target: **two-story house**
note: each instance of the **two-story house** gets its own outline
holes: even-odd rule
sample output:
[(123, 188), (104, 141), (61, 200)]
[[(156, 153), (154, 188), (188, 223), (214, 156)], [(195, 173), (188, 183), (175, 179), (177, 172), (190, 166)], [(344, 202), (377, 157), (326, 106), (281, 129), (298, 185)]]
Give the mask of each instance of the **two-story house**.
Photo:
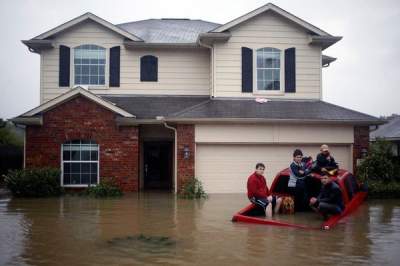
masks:
[(142, 189), (167, 189), (177, 192), (190, 177), (198, 177), (208, 193), (245, 192), (246, 180), (258, 161), (266, 164), (266, 175), (269, 183), (278, 171), (288, 166), (292, 159), (293, 149), (298, 148), (315, 158), (321, 144), (329, 144), (334, 156), (342, 168), (352, 170), (363, 149), (368, 148), (369, 126), (383, 122), (377, 118), (322, 101), (322, 72), (335, 58), (323, 55), (322, 51), (342, 39), (326, 32), (270, 3), (222, 25), (201, 20), (181, 19), (150, 19), (115, 25), (90, 13), (84, 14), (23, 43), (33, 52), (40, 54), (40, 105), (12, 120), (26, 126), (25, 151), (25, 167), (53, 166), (61, 169), (61, 184), (66, 187), (80, 187), (98, 183), (102, 178), (115, 177), (125, 191), (136, 191)]

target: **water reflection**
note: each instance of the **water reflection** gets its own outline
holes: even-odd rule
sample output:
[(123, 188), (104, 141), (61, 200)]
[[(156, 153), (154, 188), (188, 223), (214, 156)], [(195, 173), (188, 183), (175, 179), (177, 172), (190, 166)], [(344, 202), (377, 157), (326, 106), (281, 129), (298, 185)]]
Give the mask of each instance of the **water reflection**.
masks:
[[(253, 264), (284, 265), (316, 264), (331, 265), (349, 265), (353, 264), (372, 265), (398, 265), (400, 261), (399, 251), (400, 227), (400, 200), (370, 201), (363, 205), (351, 216), (347, 218), (332, 231), (310, 231), (230, 222), (232, 214), (247, 204), (247, 199), (243, 194), (221, 195), (211, 195), (208, 200), (193, 201), (178, 199), (173, 195), (165, 193), (129, 194), (121, 199), (91, 199), (71, 196), (47, 199), (13, 199), (9, 201), (0, 201), (0, 265), (108, 265), (112, 264), (127, 265), (138, 264), (185, 265), (189, 264), (208, 265), (249, 265)], [(307, 219), (300, 216), (286, 217), (295, 220)]]

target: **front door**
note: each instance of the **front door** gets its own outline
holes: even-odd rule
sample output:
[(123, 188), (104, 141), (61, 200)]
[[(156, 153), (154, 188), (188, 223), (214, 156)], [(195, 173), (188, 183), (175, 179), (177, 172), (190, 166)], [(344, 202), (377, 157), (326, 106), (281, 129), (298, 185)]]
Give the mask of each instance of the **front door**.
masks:
[(144, 189), (157, 189), (168, 190), (172, 189), (172, 142), (163, 141), (159, 141), (155, 142), (154, 141), (150, 142), (144, 142)]

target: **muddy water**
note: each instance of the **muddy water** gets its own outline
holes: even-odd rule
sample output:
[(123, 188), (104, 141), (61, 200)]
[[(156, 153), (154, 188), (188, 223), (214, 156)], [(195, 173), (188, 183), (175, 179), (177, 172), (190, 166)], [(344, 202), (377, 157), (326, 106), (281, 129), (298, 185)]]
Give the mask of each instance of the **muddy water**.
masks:
[[(232, 214), (248, 203), (244, 195), (211, 195), (208, 200), (194, 201), (176, 199), (172, 194), (151, 193), (127, 195), (120, 199), (90, 199), (70, 196), (50, 199), (22, 199), (0, 200), (0, 265), (174, 265), (305, 265), (400, 265), (400, 200), (370, 201), (362, 205), (359, 210), (331, 231), (310, 231), (235, 223), (230, 222)], [(290, 217), (291, 222), (305, 222), (311, 216)]]

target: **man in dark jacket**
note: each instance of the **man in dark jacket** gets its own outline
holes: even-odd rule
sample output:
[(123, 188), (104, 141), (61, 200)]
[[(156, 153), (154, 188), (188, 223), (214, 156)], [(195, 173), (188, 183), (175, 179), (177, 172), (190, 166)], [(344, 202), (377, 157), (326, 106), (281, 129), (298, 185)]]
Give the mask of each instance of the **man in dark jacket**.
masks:
[(333, 181), (329, 175), (325, 175), (321, 177), (322, 188), (319, 195), (317, 198), (313, 197), (310, 200), (310, 207), (314, 210), (323, 214), (326, 219), (329, 215), (333, 215), (340, 214), (344, 210), (344, 206), (342, 197), (342, 193), (338, 185)]
[(261, 163), (257, 163), (255, 172), (248, 177), (247, 186), (247, 194), (250, 201), (255, 204), (261, 207), (265, 210), (267, 216), (271, 218), (273, 209), (276, 214), (279, 210), (281, 201), (280, 197), (278, 200), (275, 196), (271, 196), (264, 177), (263, 174), (265, 169), (265, 165)]
[(338, 164), (336, 163), (334, 158), (330, 153), (328, 145), (324, 144), (323, 144), (320, 149), (321, 152), (317, 155), (317, 159), (316, 160), (317, 164), (316, 166), (316, 170), (323, 174), (328, 173), (326, 172), (331, 171), (337, 169), (338, 169)]

